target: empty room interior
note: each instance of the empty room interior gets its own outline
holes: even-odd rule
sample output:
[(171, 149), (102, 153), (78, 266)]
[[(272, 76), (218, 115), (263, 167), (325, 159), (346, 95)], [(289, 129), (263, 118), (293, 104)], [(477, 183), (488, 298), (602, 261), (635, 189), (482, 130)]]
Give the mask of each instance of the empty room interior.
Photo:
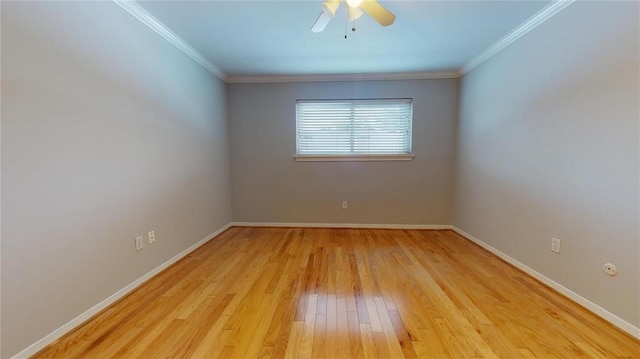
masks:
[(1, 154), (0, 357), (5, 358), (556, 358), (640, 358), (640, 3), (635, 1), (413, 1), (382, 0), (226, 1), (5, 1), (1, 1)]

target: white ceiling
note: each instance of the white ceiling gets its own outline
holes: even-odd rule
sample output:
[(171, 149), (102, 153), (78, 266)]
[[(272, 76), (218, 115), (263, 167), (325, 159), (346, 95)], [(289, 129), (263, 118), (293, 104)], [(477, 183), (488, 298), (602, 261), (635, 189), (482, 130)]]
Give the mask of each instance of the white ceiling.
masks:
[(343, 5), (323, 33), (311, 33), (310, 28), (321, 11), (323, 0), (285, 1), (236, 1), (139, 1), (140, 5), (212, 62), (227, 76), (405, 73), (458, 70), (484, 50), (516, 28), (547, 5), (549, 1), (408, 1), (380, 0), (382, 4), (396, 15), (395, 24), (383, 28), (366, 15), (356, 21), (357, 31), (351, 33), (350, 26), (345, 40), (345, 11)]

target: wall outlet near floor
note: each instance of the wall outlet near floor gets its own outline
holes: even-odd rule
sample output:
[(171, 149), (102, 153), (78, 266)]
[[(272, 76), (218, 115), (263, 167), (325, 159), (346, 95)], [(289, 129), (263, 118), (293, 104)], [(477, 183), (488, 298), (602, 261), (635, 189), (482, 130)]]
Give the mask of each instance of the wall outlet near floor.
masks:
[(342, 208), (344, 209), (348, 208), (348, 202), (346, 201), (342, 201)]
[(153, 244), (155, 241), (156, 240), (154, 231), (152, 230), (153, 231), (149, 231), (147, 235), (148, 242), (149, 244)]
[(602, 268), (605, 273), (610, 276), (614, 276), (617, 275), (618, 271), (617, 268), (614, 264), (610, 263), (605, 263)]
[(556, 253), (560, 253), (561, 244), (561, 240), (556, 238), (552, 238), (551, 245), (551, 251), (555, 252)]
[(143, 244), (144, 240), (145, 239), (141, 236), (139, 236), (135, 238), (135, 245), (136, 251), (143, 249), (144, 243)]

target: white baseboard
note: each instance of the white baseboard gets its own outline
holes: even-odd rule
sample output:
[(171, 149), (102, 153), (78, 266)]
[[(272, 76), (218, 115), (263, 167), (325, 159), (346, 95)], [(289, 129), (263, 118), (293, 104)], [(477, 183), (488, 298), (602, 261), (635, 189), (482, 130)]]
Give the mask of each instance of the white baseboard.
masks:
[(635, 326), (585, 298), (493, 247), (475, 237), (452, 225), (427, 225), (405, 224), (358, 224), (336, 223), (298, 223), (244, 222), (231, 222), (173, 257), (146, 274), (129, 284), (80, 315), (31, 345), (11, 358), (16, 359), (28, 358), (86, 321), (132, 291), (151, 278), (231, 227), (290, 227), (313, 228), (351, 228), (374, 229), (451, 229), (463, 237), (475, 243), (538, 280), (624, 331), (640, 340), (640, 328)]
[(129, 293), (168, 267), (192, 252), (210, 240), (214, 238), (232, 226), (233, 224), (229, 223), (219, 229), (176, 255), (144, 275), (126, 286), (62, 326), (18, 353), (11, 359), (17, 359), (28, 358), (44, 348), (65, 334), (82, 324), (86, 321)]
[(294, 223), (272, 222), (232, 222), (231, 225), (237, 227), (289, 227), (312, 228), (342, 228), (365, 229), (427, 229), (434, 230), (451, 229), (451, 225), (438, 225), (416, 224), (364, 224), (342, 223)]
[(531, 268), (475, 237), (454, 226), (449, 227), (463, 237), (475, 243), (531, 276), (563, 295), (592, 312), (617, 327), (636, 338), (640, 339), (640, 328), (637, 327), (594, 303), (551, 279)]

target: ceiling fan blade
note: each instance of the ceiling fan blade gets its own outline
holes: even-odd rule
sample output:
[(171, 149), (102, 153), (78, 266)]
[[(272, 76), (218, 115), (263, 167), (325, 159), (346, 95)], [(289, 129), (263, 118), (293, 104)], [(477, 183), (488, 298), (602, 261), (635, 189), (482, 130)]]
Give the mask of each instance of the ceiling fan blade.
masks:
[(331, 14), (326, 12), (327, 11), (323, 11), (319, 16), (313, 25), (311, 29), (311, 31), (315, 33), (322, 32), (332, 18)]
[(323, 5), (323, 9), (325, 12), (329, 12), (332, 17), (336, 15), (335, 14), (339, 6), (340, 6), (341, 0), (327, 0)]
[(363, 0), (360, 6), (360, 8), (370, 16), (382, 26), (387, 26), (392, 24), (395, 20), (395, 15), (389, 11), (381, 5), (375, 0)]

